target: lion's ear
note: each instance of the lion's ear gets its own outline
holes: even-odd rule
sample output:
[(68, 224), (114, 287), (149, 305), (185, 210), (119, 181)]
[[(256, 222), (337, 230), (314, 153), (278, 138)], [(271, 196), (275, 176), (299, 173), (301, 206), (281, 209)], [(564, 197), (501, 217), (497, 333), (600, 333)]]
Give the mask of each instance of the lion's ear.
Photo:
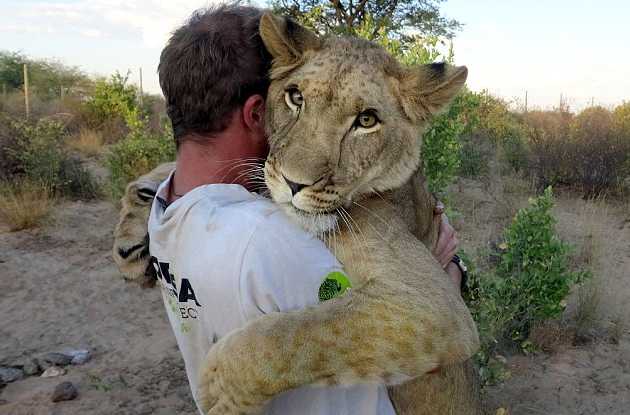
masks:
[(290, 66), (296, 64), (306, 50), (319, 48), (322, 42), (318, 36), (306, 28), (287, 18), (276, 16), (268, 12), (261, 16), (260, 25), (260, 35), (266, 47), (274, 59), (275, 66)]
[(468, 72), (466, 66), (455, 66), (444, 63), (433, 63), (406, 69), (400, 84), (402, 102), (405, 112), (413, 119), (423, 119), (427, 121), (441, 111), (459, 92), (465, 83)]

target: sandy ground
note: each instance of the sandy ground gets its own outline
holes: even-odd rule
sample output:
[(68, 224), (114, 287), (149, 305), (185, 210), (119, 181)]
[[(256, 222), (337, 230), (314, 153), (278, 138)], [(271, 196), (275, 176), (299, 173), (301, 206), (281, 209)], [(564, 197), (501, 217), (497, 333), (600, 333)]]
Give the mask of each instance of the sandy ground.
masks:
[[(28, 359), (47, 352), (86, 349), (92, 353), (92, 359), (83, 365), (70, 365), (65, 375), (51, 378), (29, 377), (8, 384), (0, 390), (0, 413), (21, 415), (68, 414), (76, 415), (155, 414), (165, 415), (197, 413), (192, 401), (180, 356), (157, 289), (144, 292), (132, 284), (126, 284), (118, 274), (111, 255), (112, 232), (117, 216), (115, 208), (109, 202), (75, 203), (61, 205), (52, 225), (37, 231), (0, 234), (0, 274), (3, 288), (0, 294), (0, 365), (19, 365)], [(52, 403), (51, 394), (56, 385), (65, 380), (72, 382), (78, 390), (78, 397), (71, 401)]]
[[(111, 256), (112, 229), (117, 217), (116, 208), (108, 202), (68, 202), (60, 205), (50, 225), (42, 229), (12, 233), (0, 230), (0, 278), (3, 288), (0, 292), (0, 366), (21, 365), (30, 358), (49, 352), (89, 349), (93, 359), (82, 365), (69, 365), (65, 375), (49, 378), (33, 376), (0, 386), (0, 415), (36, 415), (195, 414), (182, 363), (157, 290), (144, 291), (120, 278)], [(502, 385), (491, 388), (486, 399), (489, 408), (506, 407), (513, 414), (630, 414), (630, 337), (626, 331), (618, 345), (611, 344), (605, 331), (594, 341), (579, 345), (563, 342), (555, 347), (553, 353), (530, 356), (515, 354), (507, 357), (512, 378)], [(630, 227), (615, 218), (615, 226), (602, 228), (609, 230), (608, 238), (617, 240), (614, 259), (616, 272), (606, 282), (607, 303), (618, 301), (626, 305), (630, 294)], [(463, 243), (485, 238), (490, 231), (488, 221), (495, 222), (492, 214), (473, 220), (464, 213), (460, 233)], [(72, 381), (79, 391), (75, 400), (53, 403), (51, 399), (52, 390), (62, 381)], [(568, 209), (560, 221), (571, 229), (571, 221), (580, 217)], [(478, 206), (490, 206), (495, 202), (478, 200)]]

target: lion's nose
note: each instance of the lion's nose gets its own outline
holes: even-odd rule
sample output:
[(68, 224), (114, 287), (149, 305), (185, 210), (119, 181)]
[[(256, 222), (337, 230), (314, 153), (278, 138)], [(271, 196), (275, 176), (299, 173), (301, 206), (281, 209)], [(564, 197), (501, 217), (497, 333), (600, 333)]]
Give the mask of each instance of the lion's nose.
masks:
[(285, 181), (291, 190), (293, 196), (299, 192), (299, 191), (308, 186), (305, 184), (301, 184), (293, 182), (288, 179), (284, 176)]

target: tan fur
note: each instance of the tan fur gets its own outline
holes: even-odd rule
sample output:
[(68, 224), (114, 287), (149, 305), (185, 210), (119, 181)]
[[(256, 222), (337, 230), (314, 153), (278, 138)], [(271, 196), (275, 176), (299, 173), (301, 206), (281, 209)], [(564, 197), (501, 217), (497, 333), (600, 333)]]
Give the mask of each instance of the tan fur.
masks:
[[(381, 49), (363, 40), (336, 38), (323, 41), (301, 27), (268, 14), (261, 19), (261, 36), (275, 59), (267, 103), (267, 125), (271, 150), (265, 168), (266, 183), (274, 200), (305, 230), (322, 236), (354, 282), (354, 288), (342, 296), (297, 312), (266, 315), (227, 335), (211, 348), (201, 369), (199, 379), (199, 404), (207, 414), (253, 414), (272, 397), (290, 388), (313, 384), (358, 385), (366, 382), (393, 385), (391, 395), (398, 414), (474, 414), (478, 412), (475, 390), (468, 381), (466, 360), (478, 349), (477, 330), (458, 292), (448, 282), (443, 270), (429, 252), (436, 240), (437, 224), (432, 212), (436, 201), (428, 194), (422, 174), (418, 169), (421, 135), (429, 119), (455, 95), (466, 79), (466, 68), (448, 66), (424, 66), (406, 70)], [(374, 110), (381, 122), (373, 128), (354, 128), (357, 116), (369, 109)], [(304, 102), (297, 106), (287, 97), (298, 89)], [(443, 366), (442, 374), (417, 377)], [(344, 208), (348, 219), (338, 221), (339, 208)], [(455, 392), (464, 398), (449, 406)]]
[(123, 198), (119, 221), (114, 231), (113, 257), (121, 273), (127, 280), (135, 282), (144, 288), (154, 287), (156, 280), (155, 270), (150, 266), (149, 243), (147, 229), (147, 224), (152, 202), (160, 183), (164, 181), (175, 167), (175, 162), (162, 164), (149, 173), (128, 184)]

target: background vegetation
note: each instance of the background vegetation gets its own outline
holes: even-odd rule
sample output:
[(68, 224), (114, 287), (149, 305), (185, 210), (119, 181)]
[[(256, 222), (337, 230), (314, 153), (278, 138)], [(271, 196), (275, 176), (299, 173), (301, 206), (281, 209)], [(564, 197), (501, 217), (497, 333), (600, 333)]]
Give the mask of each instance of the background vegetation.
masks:
[[(447, 111), (435, 119), (424, 136), (423, 162), (433, 190), (445, 201), (452, 197), (454, 178), (473, 179), (489, 185), (507, 177), (510, 184), (525, 183), (532, 199), (524, 206), (505, 197), (496, 204), (505, 207), (507, 222), (503, 234), (490, 235), (486, 244), (467, 256), (471, 271), (468, 292), (464, 295), (478, 324), (483, 346), (477, 357), (483, 383), (493, 383), (505, 377), (499, 351), (510, 346), (532, 354), (542, 345), (532, 337), (542, 323), (557, 321), (566, 308), (566, 298), (574, 286), (592, 276), (593, 261), (575, 261), (580, 251), (557, 237), (552, 188), (586, 198), (603, 197), (619, 200), (627, 199), (630, 185), (630, 101), (613, 108), (593, 106), (574, 113), (568, 107), (549, 110), (512, 110), (509, 102), (486, 93), (464, 90)], [(171, 131), (165, 117), (162, 97), (141, 94), (136, 86), (128, 84), (128, 76), (117, 73), (107, 78), (91, 79), (77, 69), (54, 61), (34, 60), (18, 52), (0, 51), (0, 83), (3, 87), (0, 102), (0, 221), (14, 231), (38, 226), (60, 199), (92, 199), (106, 195), (118, 201), (126, 183), (174, 156)], [(364, 37), (385, 47), (407, 66), (455, 59), (450, 40), (461, 24), (438, 13), (440, 0), (370, 1), (277, 1), (273, 2), (274, 8), (326, 36), (341, 34)], [(29, 69), (30, 117), (25, 115), (23, 67), (25, 62)], [(583, 290), (584, 304), (591, 304), (596, 295)], [(589, 311), (585, 308), (578, 326), (584, 328)], [(585, 337), (576, 329), (576, 337)]]

